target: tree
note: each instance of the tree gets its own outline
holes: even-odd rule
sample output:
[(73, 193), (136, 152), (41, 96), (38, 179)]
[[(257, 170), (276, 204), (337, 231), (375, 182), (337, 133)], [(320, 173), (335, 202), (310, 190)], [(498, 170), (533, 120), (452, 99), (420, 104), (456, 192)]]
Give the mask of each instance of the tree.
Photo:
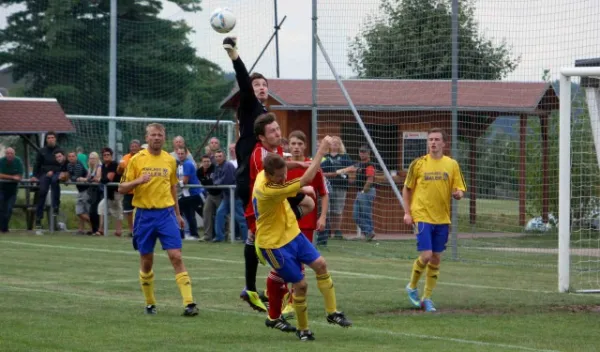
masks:
[[(15, 81), (25, 77), (27, 82), (24, 94), (28, 96), (57, 98), (66, 112), (73, 114), (106, 115), (108, 111), (108, 99), (110, 0), (0, 0), (0, 6), (20, 4), (25, 9), (8, 16), (6, 29), (0, 33), (0, 65), (11, 64)], [(219, 113), (217, 103), (230, 91), (232, 83), (224, 78), (224, 72), (216, 64), (198, 57), (187, 36), (193, 31), (185, 22), (158, 18), (163, 4), (158, 0), (118, 0), (117, 59), (117, 115), (176, 117), (213, 117)], [(201, 11), (200, 0), (170, 0), (185, 11)]]
[[(382, 15), (375, 18), (369, 18), (362, 31), (350, 42), (349, 65), (363, 78), (430, 79), (451, 79), (451, 11), (450, 0), (382, 0), (380, 7)], [(474, 19), (474, 9), (473, 0), (460, 1), (458, 18), (459, 22), (459, 79), (476, 79), (495, 80), (503, 78), (517, 67), (520, 58), (513, 58), (510, 49), (504, 41), (498, 45), (478, 34), (478, 25)]]

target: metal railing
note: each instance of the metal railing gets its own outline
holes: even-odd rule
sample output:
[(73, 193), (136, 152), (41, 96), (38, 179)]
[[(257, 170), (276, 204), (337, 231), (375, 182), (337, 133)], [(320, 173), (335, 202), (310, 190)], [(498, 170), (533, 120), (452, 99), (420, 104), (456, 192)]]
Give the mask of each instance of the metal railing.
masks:
[[(235, 242), (235, 231), (236, 227), (235, 218), (235, 185), (214, 185), (210, 186), (198, 185), (191, 185), (187, 184), (181, 188), (197, 188), (230, 190), (229, 195), (230, 206), (229, 227), (230, 242)], [(102, 186), (103, 194), (106, 195), (109, 186), (118, 186), (119, 182), (111, 182), (106, 184), (95, 182), (76, 182), (67, 181), (59, 183), (62, 185), (69, 186), (69, 185), (92, 186)], [(16, 181), (0, 179), (0, 183), (18, 183), (20, 188), (34, 188), (40, 181), (33, 181), (29, 179), (23, 179), (20, 181)], [(108, 201), (105, 201), (102, 211), (104, 215), (103, 230), (104, 235), (108, 237), (109, 227), (109, 220)], [(49, 224), (50, 232), (54, 232), (55, 228), (55, 217), (50, 215), (48, 220)], [(48, 202), (48, 198), (51, 197), (51, 190), (49, 190), (45, 202)]]

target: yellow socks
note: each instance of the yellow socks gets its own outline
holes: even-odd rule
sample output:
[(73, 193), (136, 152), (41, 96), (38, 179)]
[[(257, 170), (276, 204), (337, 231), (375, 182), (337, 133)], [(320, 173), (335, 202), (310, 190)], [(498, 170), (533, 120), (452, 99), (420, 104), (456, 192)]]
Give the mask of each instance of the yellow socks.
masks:
[(439, 263), (438, 265), (434, 265), (430, 263), (427, 265), (426, 274), (426, 281), (424, 291), (423, 299), (427, 299), (431, 298), (431, 294), (437, 283), (437, 281), (439, 274)]
[(148, 273), (144, 273), (140, 271), (139, 276), (142, 291), (145, 297), (146, 305), (156, 305), (156, 300), (154, 294), (154, 274), (152, 270)]
[(425, 269), (426, 265), (418, 257), (413, 264), (413, 266), (409, 286), (411, 289), (415, 289), (422, 274)]
[(305, 296), (298, 296), (293, 293), (293, 305), (296, 313), (297, 325), (297, 329), (303, 331), (308, 329), (308, 314), (306, 298)]
[(183, 305), (186, 306), (194, 302), (192, 294), (192, 287), (191, 280), (187, 272), (182, 272), (175, 275), (176, 283), (179, 288), (181, 295), (183, 299)]
[(331, 277), (329, 273), (326, 274), (318, 275), (316, 276), (317, 280), (317, 286), (322, 294), (324, 299), (325, 307), (327, 313), (331, 314), (337, 311), (336, 303), (336, 299), (335, 290)]

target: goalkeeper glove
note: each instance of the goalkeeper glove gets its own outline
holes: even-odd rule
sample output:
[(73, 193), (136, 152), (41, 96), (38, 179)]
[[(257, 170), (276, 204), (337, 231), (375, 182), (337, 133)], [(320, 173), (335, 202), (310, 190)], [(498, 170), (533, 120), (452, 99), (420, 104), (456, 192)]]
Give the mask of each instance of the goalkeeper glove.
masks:
[(238, 52), (237, 51), (237, 38), (233, 37), (226, 37), (223, 41), (223, 47), (227, 52), (228, 55), (232, 61), (236, 60), (239, 56)]

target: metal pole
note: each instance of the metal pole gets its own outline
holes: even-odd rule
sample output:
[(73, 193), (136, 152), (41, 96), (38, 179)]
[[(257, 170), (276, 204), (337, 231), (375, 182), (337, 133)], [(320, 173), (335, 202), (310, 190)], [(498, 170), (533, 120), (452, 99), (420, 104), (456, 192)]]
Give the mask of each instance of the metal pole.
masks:
[(117, 0), (111, 0), (110, 7), (110, 51), (109, 74), (109, 110), (108, 114), (111, 119), (109, 122), (108, 129), (109, 139), (108, 144), (110, 148), (116, 151), (116, 122), (114, 118), (116, 117), (116, 106), (117, 100), (116, 96), (117, 90), (117, 18)]
[(280, 69), (279, 50), (279, 40), (278, 33), (279, 29), (278, 22), (278, 17), (277, 0), (274, 0), (274, 10), (275, 40), (276, 62), (276, 77), (280, 79)]
[[(452, 131), (451, 152), (454, 159), (458, 159), (458, 109), (457, 105), (458, 95), (458, 75), (459, 71), (458, 62), (459, 49), (458, 44), (459, 35), (458, 30), (458, 13), (459, 11), (458, 0), (452, 0), (451, 39), (452, 43), (451, 56), (452, 72), (451, 93), (452, 115)], [(457, 237), (458, 227), (458, 207), (457, 200), (452, 199), (451, 230), (451, 249), (452, 257), (454, 260), (458, 259)]]
[(317, 144), (318, 136), (317, 123), (318, 117), (317, 108), (318, 100), (317, 95), (318, 91), (317, 78), (317, 7), (317, 0), (313, 0), (312, 3), (312, 100), (311, 123), (311, 155), (315, 155), (317, 150)]
[(229, 224), (229, 228), (230, 238), (231, 244), (235, 242), (236, 225), (235, 218), (235, 188), (230, 186), (229, 191), (229, 196), (230, 206), (229, 213), (230, 211)]
[(403, 208), (405, 208), (402, 196), (398, 188), (373, 141), (353, 102), (350, 96), (333, 65), (322, 43), (317, 35), (314, 37), (329, 67), (332, 72), (337, 83), (340, 88), (342, 93), (350, 108), (369, 145), (381, 167), (386, 179), (389, 183), (395, 195)]
[(252, 72), (259, 61), (270, 44), (277, 34), (279, 29), (287, 18), (287, 16), (284, 16), (282, 20), (276, 28), (275, 32), (273, 33), (268, 41), (264, 47), (254, 63), (248, 72), (250, 73)]
[(233, 130), (232, 125), (227, 125), (227, 148), (226, 146), (227, 154), (227, 159), (230, 160), (231, 160), (231, 155), (229, 145), (232, 143), (233, 139)]
[(561, 72), (560, 78), (559, 134), (559, 208), (558, 231), (558, 291), (564, 293), (569, 291), (570, 287), (570, 241), (571, 185), (571, 97), (571, 78)]
[(103, 226), (104, 236), (108, 236), (109, 226), (108, 222), (109, 216), (109, 203), (108, 205), (109, 200), (107, 196), (108, 194), (107, 192), (108, 188), (107, 184), (103, 184), (104, 200), (104, 206), (102, 210), (104, 214), (104, 221)]

